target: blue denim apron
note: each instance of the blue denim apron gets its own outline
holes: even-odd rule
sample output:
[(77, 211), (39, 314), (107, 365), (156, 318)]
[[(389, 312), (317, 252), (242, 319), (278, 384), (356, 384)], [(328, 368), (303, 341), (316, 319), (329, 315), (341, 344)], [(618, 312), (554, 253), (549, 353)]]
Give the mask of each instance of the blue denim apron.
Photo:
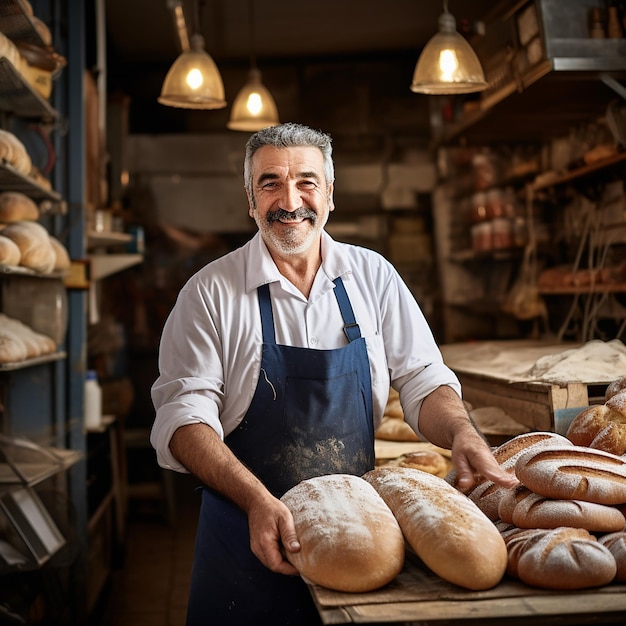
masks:
[[(341, 278), (336, 278), (334, 291), (344, 322), (344, 330), (349, 342), (345, 347), (331, 350), (317, 350), (276, 344), (273, 314), (268, 284), (258, 288), (263, 335), (261, 372), (251, 404), (243, 420), (224, 440), (238, 458), (278, 497), (302, 480), (321, 475), (337, 473), (363, 474), (374, 467), (374, 440), (371, 377), (366, 343), (361, 334)], [(300, 577), (272, 573), (250, 551), (247, 517), (240, 509), (210, 489), (203, 488), (186, 626), (248, 626), (258, 623), (301, 626), (322, 624), (306, 586)]]

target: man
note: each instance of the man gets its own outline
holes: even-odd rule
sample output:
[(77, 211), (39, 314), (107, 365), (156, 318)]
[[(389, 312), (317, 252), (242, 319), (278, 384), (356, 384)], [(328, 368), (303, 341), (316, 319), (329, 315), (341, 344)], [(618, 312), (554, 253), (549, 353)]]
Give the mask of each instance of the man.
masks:
[(446, 367), (418, 305), (392, 266), (382, 256), (363, 248), (335, 242), (323, 229), (333, 208), (334, 171), (330, 136), (294, 123), (259, 130), (247, 143), (243, 177), (251, 215), (260, 231), (241, 248), (207, 265), (186, 283), (163, 329), (159, 360), (160, 374), (151, 391), (157, 412), (151, 438), (161, 466), (194, 474), (204, 484), (188, 610), (187, 626), (266, 623), (303, 625), (321, 623), (307, 589), (283, 553), (300, 550), (291, 514), (278, 497), (305, 478), (331, 473), (363, 474), (374, 466), (374, 429), (383, 414), (390, 383), (398, 390), (407, 421), (432, 443), (451, 449), (460, 488), (471, 486), (477, 473), (511, 487), (517, 481), (501, 469), (464, 409), (456, 376)]

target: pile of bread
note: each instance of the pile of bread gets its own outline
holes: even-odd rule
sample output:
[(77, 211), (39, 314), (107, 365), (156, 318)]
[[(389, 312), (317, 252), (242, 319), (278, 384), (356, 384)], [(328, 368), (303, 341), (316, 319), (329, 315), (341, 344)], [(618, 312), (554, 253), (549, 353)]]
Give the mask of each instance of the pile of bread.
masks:
[(43, 274), (49, 274), (54, 272), (67, 270), (70, 266), (70, 259), (67, 249), (58, 239), (48, 233), (45, 227), (37, 221), (40, 216), (39, 207), (31, 198), (20, 192), (7, 191), (0, 193), (0, 264), (9, 267), (24, 267)]
[(55, 352), (57, 348), (55, 341), (46, 335), (35, 331), (27, 325), (0, 312), (0, 364), (7, 364), (18, 363), (25, 360), (42, 356)]
[(471, 590), (485, 590), (497, 586), (506, 575), (533, 587), (558, 590), (595, 588), (626, 579), (626, 376), (608, 386), (604, 404), (585, 408), (572, 422), (566, 436), (550, 432), (524, 432), (492, 450), (502, 468), (516, 475), (520, 485), (509, 490), (479, 476), (477, 484), (464, 494), (458, 487), (454, 469), (443, 478), (421, 470), (399, 466), (380, 466), (362, 476), (332, 475), (309, 479), (293, 487), (281, 498), (293, 515), (302, 550), (286, 555), (307, 581), (340, 591), (357, 592), (372, 591), (392, 581), (403, 568), (406, 547), (412, 550), (430, 570), (445, 580)]

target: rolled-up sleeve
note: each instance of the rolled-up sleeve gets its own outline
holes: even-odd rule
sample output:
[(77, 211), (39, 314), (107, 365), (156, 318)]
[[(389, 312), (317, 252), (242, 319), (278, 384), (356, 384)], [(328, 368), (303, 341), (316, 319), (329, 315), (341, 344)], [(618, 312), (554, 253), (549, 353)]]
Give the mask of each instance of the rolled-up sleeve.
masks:
[(224, 384), (219, 335), (199, 290), (187, 285), (180, 293), (176, 304), (164, 326), (159, 349), (159, 376), (152, 387), (151, 394), (156, 413), (151, 433), (151, 443), (156, 450), (158, 463), (162, 467), (182, 472), (187, 471), (171, 454), (169, 446), (172, 435), (180, 427), (194, 423), (204, 423), (210, 426), (223, 438), (224, 434), (219, 416), (223, 402)]

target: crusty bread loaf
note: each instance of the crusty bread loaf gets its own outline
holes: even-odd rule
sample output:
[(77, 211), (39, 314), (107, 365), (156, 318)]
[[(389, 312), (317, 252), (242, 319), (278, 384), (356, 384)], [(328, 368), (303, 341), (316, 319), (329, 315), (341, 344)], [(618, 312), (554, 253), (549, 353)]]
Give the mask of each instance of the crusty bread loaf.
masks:
[(25, 220), (28, 221), (37, 221), (40, 215), (39, 208), (31, 198), (20, 192), (7, 191), (0, 193), (0, 222), (7, 223), (11, 223)]
[(622, 390), (626, 389), (626, 376), (623, 376), (610, 383), (607, 387), (605, 391), (605, 401), (608, 401), (612, 397)]
[(515, 471), (520, 482), (536, 493), (554, 499), (574, 499), (610, 505), (626, 503), (626, 461), (613, 454), (580, 446), (549, 448), (537, 450), (528, 450), (516, 460)]
[(414, 430), (401, 418), (391, 417), (384, 415), (379, 426), (375, 432), (375, 438), (388, 441), (411, 441), (416, 442), (420, 440)]
[(20, 265), (42, 273), (49, 273), (53, 271), (56, 261), (56, 256), (51, 244), (48, 232), (42, 225), (36, 222), (25, 221), (21, 221), (7, 225), (2, 231), (2, 235), (14, 241), (20, 249), (21, 254)]
[(14, 334), (24, 345), (26, 349), (26, 356), (23, 358), (31, 358), (51, 353), (56, 350), (56, 344), (53, 339), (41, 333), (37, 332), (27, 325), (16, 319), (10, 317), (4, 314), (0, 313), (0, 328)]
[(284, 494), (281, 499), (292, 513), (301, 549), (296, 553), (286, 552), (286, 556), (306, 580), (331, 589), (348, 592), (365, 592), (381, 587), (393, 580), (403, 567), (405, 546), (403, 536), (397, 521), (388, 507), (372, 486), (360, 477), (344, 474), (336, 474), (317, 477), (302, 481)]
[(16, 334), (5, 328), (0, 327), (0, 363), (15, 363), (27, 359), (27, 349), (24, 343)]
[(3, 265), (11, 267), (15, 267), (19, 265), (21, 257), (21, 253), (19, 248), (15, 242), (8, 238), (3, 236), (0, 230), (0, 265)]
[(622, 582), (626, 582), (626, 532), (622, 531), (617, 532), (604, 535), (598, 538), (598, 541), (603, 545), (608, 548), (616, 561), (617, 569), (615, 580)]
[(441, 478), (416, 469), (383, 466), (366, 473), (363, 478), (374, 486), (392, 511), (398, 521), (408, 543), (426, 566), (443, 579), (463, 587), (474, 590), (488, 589), (498, 584), (504, 574), (507, 563), (507, 553), (504, 541), (493, 523), (464, 495)]
[(511, 534), (507, 542), (509, 565), (506, 571), (529, 585), (554, 590), (571, 590), (597, 587), (610, 583), (615, 577), (617, 569), (616, 562), (610, 551), (600, 543), (587, 530), (565, 527), (546, 530), (531, 529), (518, 533)]
[(621, 512), (615, 507), (577, 500), (566, 500), (546, 498), (537, 494), (522, 486), (511, 491), (501, 499), (499, 507), (500, 517), (503, 522), (508, 522), (520, 528), (529, 529), (549, 529), (566, 526), (604, 533), (623, 530), (626, 525), (626, 520)]
[(613, 395), (604, 405), (593, 405), (584, 409), (574, 417), (567, 431), (567, 438), (578, 446), (585, 446), (619, 455), (626, 453), (626, 391), (621, 391)]
[(68, 250), (57, 238), (50, 236), (50, 242), (55, 254), (55, 264), (53, 269), (61, 271), (69, 269), (71, 265), (71, 262)]
[[(520, 455), (529, 450), (555, 446), (572, 445), (566, 438), (556, 433), (539, 431), (539, 432), (523, 433), (500, 445), (493, 450), (494, 456), (502, 468), (511, 473), (515, 473), (515, 464)], [(484, 479), (466, 494), (493, 522), (499, 518), (499, 502), (509, 489), (496, 484), (490, 480)]]

